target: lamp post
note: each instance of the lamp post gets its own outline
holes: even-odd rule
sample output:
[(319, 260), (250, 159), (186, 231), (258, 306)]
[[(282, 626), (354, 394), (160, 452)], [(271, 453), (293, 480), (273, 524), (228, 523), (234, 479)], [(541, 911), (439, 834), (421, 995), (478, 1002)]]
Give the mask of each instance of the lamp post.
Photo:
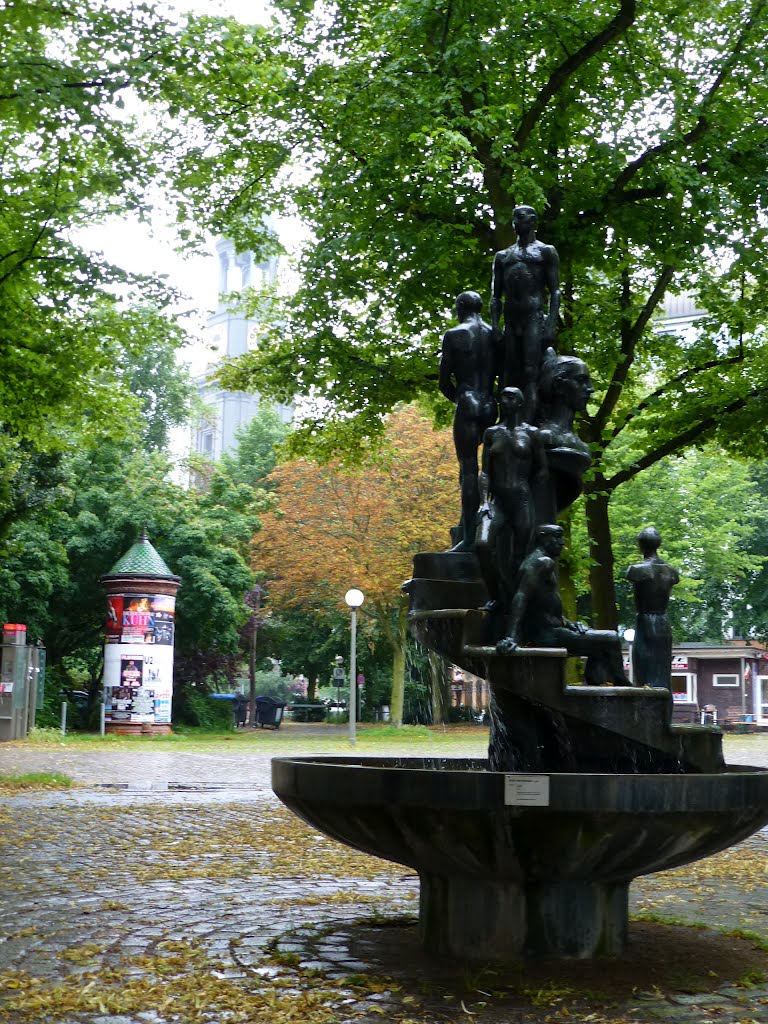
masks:
[(359, 589), (350, 589), (345, 595), (345, 601), (351, 611), (350, 673), (349, 726), (349, 740), (353, 747), (356, 741), (356, 699), (357, 695), (356, 668), (356, 616), (357, 610), (362, 604), (364, 600), (364, 594)]
[(623, 637), (626, 641), (628, 645), (629, 657), (629, 677), (630, 683), (634, 684), (633, 651), (633, 647), (632, 647), (636, 634), (633, 628), (624, 629)]

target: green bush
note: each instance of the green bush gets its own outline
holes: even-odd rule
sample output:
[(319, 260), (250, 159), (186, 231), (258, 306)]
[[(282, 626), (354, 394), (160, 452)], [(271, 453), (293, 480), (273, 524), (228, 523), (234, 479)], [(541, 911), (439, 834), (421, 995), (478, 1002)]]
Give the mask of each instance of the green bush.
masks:
[(233, 702), (213, 699), (207, 694), (191, 688), (186, 688), (184, 692), (184, 700), (174, 704), (173, 715), (174, 723), (195, 727), (205, 730), (218, 732), (231, 730), (235, 729)]

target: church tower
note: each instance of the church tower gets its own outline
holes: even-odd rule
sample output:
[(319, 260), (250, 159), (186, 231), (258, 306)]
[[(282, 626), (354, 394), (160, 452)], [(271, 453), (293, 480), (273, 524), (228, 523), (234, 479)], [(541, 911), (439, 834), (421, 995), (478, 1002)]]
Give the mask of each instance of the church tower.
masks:
[[(218, 279), (218, 300), (216, 310), (208, 317), (206, 328), (209, 344), (215, 347), (220, 359), (243, 355), (251, 346), (256, 322), (229, 310), (229, 296), (250, 287), (258, 288), (275, 282), (277, 274), (277, 258), (256, 264), (252, 252), (237, 253), (233, 242), (223, 237), (216, 240)], [(257, 393), (227, 392), (210, 380), (210, 370), (196, 381), (199, 396), (208, 410), (204, 419), (197, 425), (193, 439), (194, 450), (212, 460), (216, 460), (224, 453), (236, 447), (236, 432), (254, 417), (259, 407), (260, 397)], [(292, 417), (292, 407), (278, 406), (281, 417), (287, 423)]]

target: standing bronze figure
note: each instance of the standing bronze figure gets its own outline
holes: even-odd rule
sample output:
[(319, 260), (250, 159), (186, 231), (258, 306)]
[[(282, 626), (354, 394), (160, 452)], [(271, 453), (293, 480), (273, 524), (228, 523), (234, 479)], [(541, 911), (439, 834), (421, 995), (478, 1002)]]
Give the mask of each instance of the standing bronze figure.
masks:
[(534, 488), (545, 485), (546, 468), (537, 429), (526, 423), (519, 423), (523, 396), (518, 388), (505, 388), (500, 395), (501, 422), (485, 431), (479, 487), (481, 501), (475, 551), (492, 603), (508, 609), (514, 596), (519, 568), (530, 547), (536, 522), (534, 499)]
[(679, 582), (679, 573), (657, 554), (662, 540), (659, 532), (653, 527), (647, 527), (639, 533), (637, 540), (644, 560), (629, 567), (626, 577), (633, 584), (637, 615), (635, 638), (632, 652), (634, 680), (641, 685), (671, 688), (672, 636), (667, 610), (672, 587)]
[(503, 314), (503, 332), (501, 336), (502, 362), (500, 377), (500, 387), (514, 386), (522, 389), (525, 400), (523, 418), (534, 423), (537, 409), (537, 381), (546, 348), (554, 344), (560, 305), (559, 258), (555, 248), (536, 239), (537, 214), (531, 206), (517, 206), (513, 212), (513, 224), (517, 238), (512, 246), (497, 253), (493, 262), (491, 317), (494, 333), (498, 338), (500, 318)]
[(443, 337), (439, 375), (439, 390), (456, 405), (453, 424), (453, 437), (460, 470), (463, 539), (455, 546), (454, 551), (471, 550), (474, 544), (477, 511), (479, 503), (478, 480), (478, 449), (486, 429), (496, 422), (497, 410), (494, 388), (498, 370), (495, 344), (492, 329), (481, 317), (482, 299), (474, 290), (460, 293), (456, 301), (456, 311), (459, 325), (448, 330)]

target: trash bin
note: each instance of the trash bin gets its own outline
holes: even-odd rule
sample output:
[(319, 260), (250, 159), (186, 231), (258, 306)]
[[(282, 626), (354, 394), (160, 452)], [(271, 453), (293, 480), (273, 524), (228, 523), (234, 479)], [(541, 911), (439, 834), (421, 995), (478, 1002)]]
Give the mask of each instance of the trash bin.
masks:
[(254, 726), (258, 725), (262, 728), (268, 728), (279, 729), (284, 714), (285, 703), (269, 696), (256, 696), (256, 720)]

